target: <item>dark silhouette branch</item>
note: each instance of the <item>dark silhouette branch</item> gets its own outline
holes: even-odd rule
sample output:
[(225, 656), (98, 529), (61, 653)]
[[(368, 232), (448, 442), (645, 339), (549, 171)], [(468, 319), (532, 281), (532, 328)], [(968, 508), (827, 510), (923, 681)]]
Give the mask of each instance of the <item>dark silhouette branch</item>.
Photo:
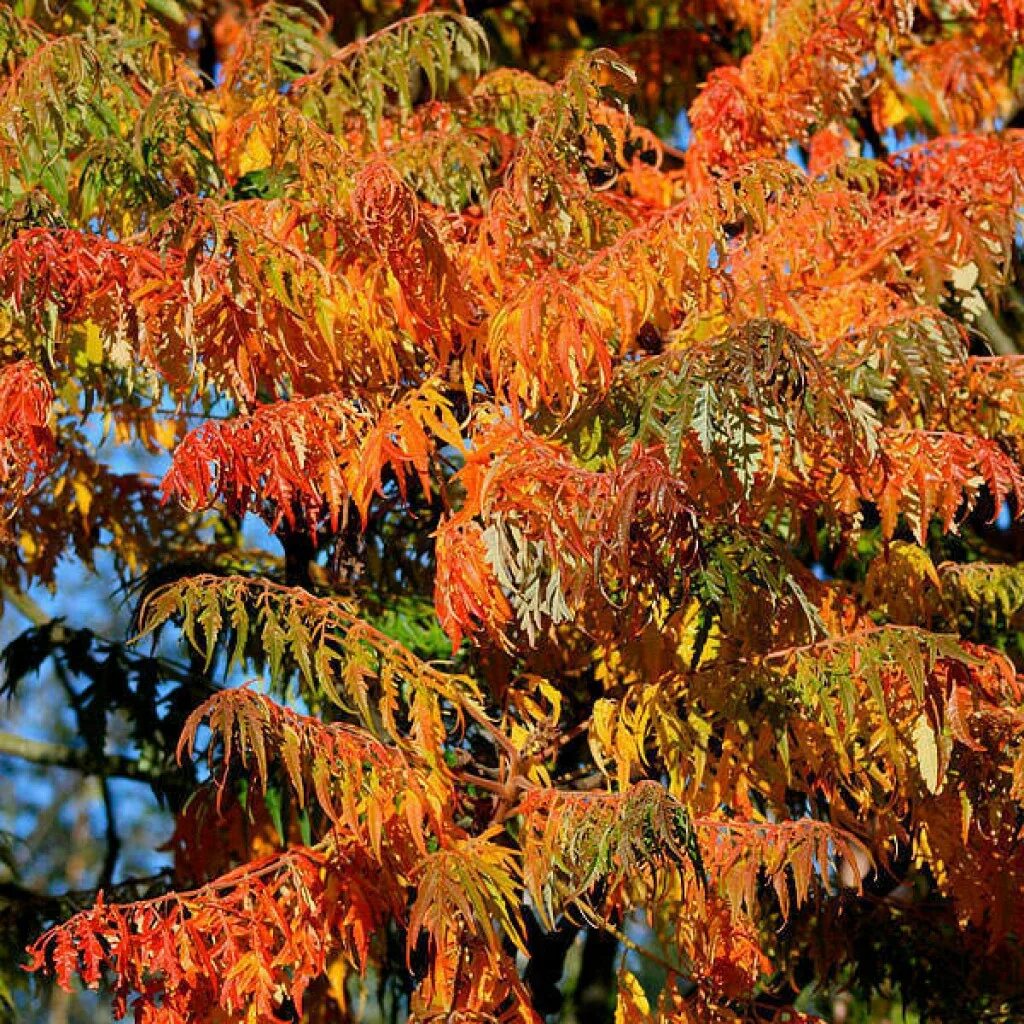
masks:
[(39, 741), (0, 731), (0, 756), (16, 758), (42, 766), (59, 767), (102, 778), (122, 778), (151, 784), (166, 779), (167, 773), (155, 767), (151, 768), (132, 758), (114, 754), (96, 755), (88, 750), (48, 741)]
[(106, 849), (104, 859), (97, 883), (97, 888), (101, 890), (108, 889), (112, 883), (122, 844), (117, 825), (116, 809), (111, 790), (109, 779), (105, 777), (100, 780), (106, 823), (105, 837)]

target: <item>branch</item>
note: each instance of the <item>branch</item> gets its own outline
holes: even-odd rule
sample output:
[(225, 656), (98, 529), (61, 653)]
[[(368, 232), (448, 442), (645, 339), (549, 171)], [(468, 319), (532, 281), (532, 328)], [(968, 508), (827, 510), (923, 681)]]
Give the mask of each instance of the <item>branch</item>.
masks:
[(1019, 349), (1013, 338), (1007, 333), (986, 304), (984, 309), (978, 315), (974, 325), (983, 336), (997, 355), (1015, 355), (1019, 353)]
[(108, 777), (103, 777), (100, 782), (106, 822), (106, 852), (97, 883), (97, 890), (107, 890), (111, 886), (122, 844), (120, 836), (118, 832), (115, 805), (112, 795)]
[(60, 767), (103, 778), (114, 777), (149, 783), (159, 782), (165, 778), (167, 773), (156, 767), (147, 767), (136, 760), (119, 755), (105, 755), (97, 756), (85, 749), (80, 749), (53, 742), (33, 740), (5, 732), (0, 732), (0, 756), (13, 757), (43, 766)]
[[(96, 901), (97, 889), (71, 890), (56, 894), (36, 891), (11, 881), (0, 881), (0, 920), (10, 920), (4, 916), (12, 913), (28, 915), (30, 928), (36, 933), (43, 927), (43, 923), (66, 918), (77, 912), (92, 907)], [(154, 890), (169, 892), (173, 879), (172, 869), (166, 868), (152, 875), (128, 878), (109, 887), (105, 892), (109, 902), (117, 903), (132, 902), (151, 896)]]
[(0, 587), (0, 605), (4, 602), (8, 603), (18, 611), (35, 626), (43, 626), (50, 620), (51, 616), (42, 610), (38, 604), (27, 594), (22, 592), (11, 586), (5, 584)]

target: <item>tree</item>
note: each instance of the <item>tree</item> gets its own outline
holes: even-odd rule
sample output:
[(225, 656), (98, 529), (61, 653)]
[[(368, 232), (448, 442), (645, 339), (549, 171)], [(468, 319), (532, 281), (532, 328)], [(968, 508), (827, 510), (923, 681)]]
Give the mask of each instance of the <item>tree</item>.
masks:
[[(72, 553), (136, 599), (132, 644), (43, 616), (4, 653), (9, 691), (46, 663), (64, 680), (82, 742), (73, 746), (0, 736), (2, 753), (93, 774), (146, 780), (175, 815), (173, 877), (116, 880), (116, 844), (91, 895), (4, 894), (33, 970), (112, 989), (115, 1013), (148, 1022), (392, 1019), (531, 1022), (550, 1014), (617, 1023), (809, 1019), (834, 992), (895, 994), (929, 1020), (1013, 1020), (1024, 1011), (1024, 689), (1017, 675), (1024, 578), (992, 520), (1024, 509), (1024, 365), (1015, 350), (1024, 133), (996, 128), (1014, 113), (1024, 14), (1016, 1), (475, 5), (466, 11), (340, 4), (334, 26), (310, 5), (247, 3), (210, 10), (163, 0), (83, 0), (57, 12), (25, 0), (0, 12), (2, 167), (0, 442), (5, 596), (23, 610)], [(159, 486), (107, 457), (107, 437), (170, 463)], [(674, 104), (690, 105), (684, 150), (655, 134)], [(132, 749), (111, 752), (114, 711)]]

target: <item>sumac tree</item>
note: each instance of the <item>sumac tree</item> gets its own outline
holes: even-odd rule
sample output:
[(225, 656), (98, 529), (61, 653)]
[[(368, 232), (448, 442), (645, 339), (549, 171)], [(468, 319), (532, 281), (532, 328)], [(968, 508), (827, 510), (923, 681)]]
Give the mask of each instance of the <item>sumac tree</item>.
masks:
[[(108, 710), (127, 711), (152, 782), (175, 813), (173, 883), (134, 901), (108, 870), (85, 910), (38, 906), (28, 968), (111, 989), (115, 1014), (147, 1023), (373, 1020), (534, 1022), (554, 1013), (597, 1022), (795, 1021), (828, 1010), (830, 992), (894, 992), (931, 1020), (1020, 1020), (1024, 1007), (1024, 686), (1017, 672), (1024, 578), (994, 520), (1024, 509), (1024, 363), (1015, 346), (1024, 134), (1013, 127), (1024, 47), (1024, 9), (1017, 0), (795, 0), (697, 3), (335, 4), (334, 21), (308, 4), (107, 0), (46, 5), (19, 0), (0, 11), (0, 486), (4, 594), (16, 602), (71, 556), (95, 563), (137, 597), (136, 635), (124, 644), (43, 622), (7, 649), (8, 688), (47, 659), (90, 680), (79, 771), (120, 772), (97, 735)], [(112, 468), (102, 437), (168, 459), (162, 483)], [(657, 134), (681, 106), (689, 111), (683, 150)], [(281, 546), (252, 547), (245, 517), (261, 517)]]

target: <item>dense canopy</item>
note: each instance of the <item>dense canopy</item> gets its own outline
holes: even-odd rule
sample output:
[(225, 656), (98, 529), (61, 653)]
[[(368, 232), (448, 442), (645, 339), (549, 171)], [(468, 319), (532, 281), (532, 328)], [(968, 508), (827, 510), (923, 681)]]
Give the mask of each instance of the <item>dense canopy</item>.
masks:
[[(41, 666), (61, 677), (80, 735), (64, 760), (4, 733), (0, 753), (147, 782), (174, 818), (173, 869), (143, 881), (119, 876), (113, 846), (92, 892), (59, 899), (3, 883), (0, 936), (34, 971), (104, 989), (141, 1024), (298, 1021), (713, 1022), (834, 1019), (880, 994), (935, 1021), (1019, 1020), (1024, 1013), (1024, 733), (1024, 573), (1013, 556), (1024, 499), (1024, 357), (1019, 355), (1024, 133), (1016, 128), (1024, 64), (1024, 7), (1016, 0), (705, 0), (686, 3), (270, 3), (173, 0), (16, 1), (0, 10), (0, 570), (7, 611), (36, 619), (4, 652), (7, 692), (30, 693)], [(39, 610), (73, 559), (134, 608), (131, 636), (104, 637)]]

